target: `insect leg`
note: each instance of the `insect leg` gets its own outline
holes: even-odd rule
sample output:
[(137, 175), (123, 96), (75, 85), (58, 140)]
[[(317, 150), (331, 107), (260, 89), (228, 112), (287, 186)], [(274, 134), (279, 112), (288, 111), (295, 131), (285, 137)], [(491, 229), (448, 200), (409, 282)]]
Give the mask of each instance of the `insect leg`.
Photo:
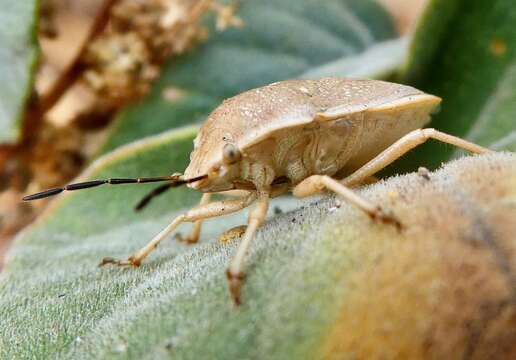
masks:
[(436, 130), (432, 128), (418, 129), (408, 133), (360, 168), (352, 174), (341, 181), (344, 186), (351, 186), (359, 184), (365, 179), (371, 176), (395, 161), (409, 151), (414, 148), (430, 139), (434, 139), (455, 146), (473, 153), (480, 154), (493, 151), (462, 139)]
[(293, 194), (297, 197), (304, 197), (312, 195), (321, 191), (327, 189), (336, 193), (368, 214), (372, 219), (395, 225), (399, 229), (401, 229), (401, 223), (393, 215), (389, 214), (379, 206), (371, 203), (359, 196), (354, 191), (343, 185), (338, 181), (328, 176), (322, 175), (313, 175), (304, 180), (293, 189)]
[(248, 224), (242, 240), (237, 249), (236, 253), (231, 262), (226, 272), (230, 294), (235, 304), (240, 306), (241, 302), (241, 285), (244, 278), (243, 269), (245, 256), (252, 240), (259, 226), (263, 223), (267, 213), (269, 202), (270, 193), (267, 191), (260, 191), (258, 197), (258, 201), (255, 207), (249, 212)]
[(229, 243), (234, 240), (234, 239), (242, 236), (245, 232), (247, 228), (247, 225), (240, 225), (230, 229), (219, 235), (218, 239), (219, 243), (225, 244)]
[[(184, 242), (188, 244), (194, 244), (198, 242), (200, 235), (203, 220), (198, 220), (193, 223), (191, 231), (188, 235), (183, 237), (179, 232), (176, 236), (176, 239), (181, 242)], [(209, 203), (212, 195), (212, 193), (203, 193), (202, 197), (199, 204), (200, 206), (205, 205)]]
[[(221, 234), (218, 238), (219, 242), (224, 244), (233, 241), (235, 238), (240, 237), (245, 234), (246, 229), (248, 225), (241, 225), (232, 228), (228, 230)], [(278, 184), (271, 187), (271, 191), (269, 195), (270, 198), (274, 198), (283, 194), (287, 193), (289, 190), (289, 184)], [(235, 193), (231, 191), (230, 192), (224, 192), (223, 194), (230, 197), (229, 193), (230, 193), (234, 196), (241, 196), (241, 194)]]
[(110, 258), (104, 258), (100, 264), (100, 266), (108, 264), (112, 264), (120, 266), (139, 266), (144, 259), (157, 247), (159, 243), (163, 240), (180, 224), (184, 222), (191, 222), (224, 215), (232, 213), (242, 209), (250, 205), (257, 197), (256, 193), (252, 192), (247, 197), (239, 199), (214, 202), (204, 205), (196, 206), (185, 213), (176, 217), (169, 225), (158, 234), (146, 245), (126, 260), (117, 260)]

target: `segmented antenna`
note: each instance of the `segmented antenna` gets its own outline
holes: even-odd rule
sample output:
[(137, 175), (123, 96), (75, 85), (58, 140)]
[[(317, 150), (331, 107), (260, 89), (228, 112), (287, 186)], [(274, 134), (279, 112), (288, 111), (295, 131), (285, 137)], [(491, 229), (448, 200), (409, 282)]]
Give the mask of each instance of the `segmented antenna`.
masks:
[(175, 186), (174, 185), (173, 183), (168, 183), (160, 186), (154, 189), (150, 192), (138, 202), (134, 209), (136, 211), (140, 211), (147, 206), (150, 202), (152, 200), (156, 197), (162, 194)]
[(189, 179), (183, 179), (181, 175), (172, 175), (170, 176), (138, 178), (113, 178), (101, 180), (96, 180), (78, 183), (70, 184), (60, 188), (54, 188), (23, 197), (23, 201), (30, 201), (45, 198), (59, 194), (64, 191), (72, 191), (95, 187), (106, 184), (115, 185), (126, 184), (145, 183), (169, 181), (170, 183), (170, 187), (175, 187), (194, 182), (207, 178), (207, 175), (204, 175)]

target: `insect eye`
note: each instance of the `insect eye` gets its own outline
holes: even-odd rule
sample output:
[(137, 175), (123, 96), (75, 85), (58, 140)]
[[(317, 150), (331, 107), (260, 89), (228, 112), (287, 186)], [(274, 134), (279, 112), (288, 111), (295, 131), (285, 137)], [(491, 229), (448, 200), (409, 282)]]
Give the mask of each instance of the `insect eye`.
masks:
[(223, 160), (225, 164), (229, 165), (233, 164), (237, 162), (241, 159), (241, 154), (237, 147), (233, 144), (229, 143), (223, 147)]

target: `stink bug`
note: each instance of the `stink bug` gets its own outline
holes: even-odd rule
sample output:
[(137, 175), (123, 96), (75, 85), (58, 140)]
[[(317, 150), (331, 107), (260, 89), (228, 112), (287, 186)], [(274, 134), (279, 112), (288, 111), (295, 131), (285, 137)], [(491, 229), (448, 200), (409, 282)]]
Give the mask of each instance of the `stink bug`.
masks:
[[(201, 223), (205, 219), (235, 212), (256, 203), (249, 215), (248, 224), (236, 253), (227, 270), (230, 294), (236, 304), (240, 304), (244, 257), (257, 230), (264, 220), (269, 206), (269, 199), (291, 190), (296, 197), (305, 197), (326, 189), (334, 192), (362, 210), (374, 220), (402, 228), (401, 223), (393, 214), (357, 195), (350, 187), (361, 183), (415, 147), (432, 138), (478, 154), (491, 150), (430, 128), (422, 129), (442, 99), (408, 86), (381, 81), (338, 78), (325, 78), (318, 80), (292, 80), (279, 82), (248, 91), (226, 100), (212, 112), (202, 126), (195, 140), (190, 163), (184, 174), (152, 178), (98, 180), (74, 184), (28, 196), (23, 200), (33, 200), (57, 194), (65, 190), (82, 189), (105, 184), (143, 183), (161, 181), (167, 182), (153, 191), (137, 205), (140, 209), (154, 197), (173, 187), (186, 185), (203, 193), (201, 204), (178, 216), (145, 246), (125, 260), (104, 259), (101, 265), (138, 266), (181, 222), (193, 222), (194, 226), (186, 241), (193, 243), (199, 239)], [(210, 202), (210, 195), (237, 189), (245, 191), (241, 198)]]

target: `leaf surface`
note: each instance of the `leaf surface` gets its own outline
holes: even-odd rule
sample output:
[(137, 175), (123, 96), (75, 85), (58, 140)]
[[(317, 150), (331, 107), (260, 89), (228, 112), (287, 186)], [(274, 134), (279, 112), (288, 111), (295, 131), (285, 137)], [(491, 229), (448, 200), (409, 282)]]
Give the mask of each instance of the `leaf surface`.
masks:
[(21, 1), (0, 0), (0, 7), (3, 9), (0, 14), (0, 81), (2, 85), (0, 92), (0, 142), (14, 142), (17, 138), (25, 102), (30, 94), (33, 78), (33, 74), (37, 57), (38, 49), (36, 37), (37, 1), (33, 0)]
[[(224, 273), (238, 241), (225, 245), (217, 243), (216, 236), (229, 228), (246, 222), (245, 212), (206, 221), (201, 243), (191, 248), (167, 239), (138, 269), (96, 268), (103, 256), (125, 257), (139, 248), (180, 212), (196, 202), (198, 195), (182, 187), (161, 198), (140, 215), (133, 214), (131, 207), (150, 187), (110, 187), (68, 193), (55, 201), (42, 217), (17, 239), (0, 282), (0, 358), (140, 359), (259, 358), (283, 359), (301, 359), (378, 356), (415, 358), (431, 351), (437, 358), (474, 352), (493, 358), (516, 343), (508, 329), (514, 309), (513, 294), (516, 249), (513, 242), (516, 195), (516, 162), (513, 155), (499, 154), (479, 157), (468, 157), (430, 175), (430, 181), (415, 174), (390, 179), (358, 191), (360, 195), (392, 210), (403, 222), (407, 230), (400, 234), (390, 226), (372, 223), (367, 216), (346, 203), (336, 204), (334, 197), (308, 201), (296, 211), (287, 212), (301, 203), (285, 197), (273, 204), (287, 213), (271, 215), (259, 232), (248, 256), (242, 306), (236, 310), (230, 302)], [(84, 179), (138, 173), (153, 175), (167, 160), (179, 165), (187, 156), (196, 128), (182, 128), (129, 145), (98, 160), (84, 175)]]
[[(407, 62), (402, 72), (402, 80), (427, 92), (443, 98), (441, 112), (434, 117), (431, 126), (497, 150), (516, 150), (516, 45), (516, 8), (512, 0), (496, 0), (488, 2), (481, 0), (466, 1), (456, 0), (447, 1), (439, 0), (431, 0), (420, 22), (410, 48)], [(434, 167), (444, 160), (459, 153), (453, 148), (434, 143), (427, 144), (412, 153), (404, 163), (406, 168), (414, 169), (419, 165)]]

